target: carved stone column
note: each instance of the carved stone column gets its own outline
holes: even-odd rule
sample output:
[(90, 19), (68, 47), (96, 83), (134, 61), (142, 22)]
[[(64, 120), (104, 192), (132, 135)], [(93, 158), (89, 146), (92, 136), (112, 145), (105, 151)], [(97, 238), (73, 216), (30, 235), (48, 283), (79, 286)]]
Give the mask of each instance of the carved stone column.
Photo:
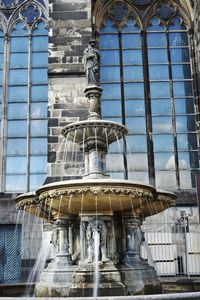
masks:
[(67, 265), (71, 265), (72, 263), (71, 254), (70, 256), (69, 249), (69, 237), (68, 235), (69, 231), (69, 227), (71, 224), (71, 222), (69, 220), (65, 219), (57, 219), (54, 224), (56, 225), (58, 234), (57, 235), (57, 242), (58, 252), (55, 259), (56, 262), (61, 262), (65, 264), (65, 266)]
[(99, 86), (95, 86), (96, 85), (92, 86), (88, 86), (85, 90), (85, 96), (88, 98), (89, 102), (89, 109), (90, 113), (88, 119), (91, 120), (96, 120), (101, 119), (101, 114), (100, 99), (102, 92), (102, 88)]
[(131, 265), (137, 262), (137, 263), (142, 262), (142, 259), (140, 255), (140, 246), (142, 242), (144, 239), (143, 233), (140, 224), (141, 226), (141, 220), (137, 217), (133, 217), (127, 216), (129, 217), (125, 217), (125, 221), (126, 241), (126, 249), (123, 260), (125, 264), (130, 265)]

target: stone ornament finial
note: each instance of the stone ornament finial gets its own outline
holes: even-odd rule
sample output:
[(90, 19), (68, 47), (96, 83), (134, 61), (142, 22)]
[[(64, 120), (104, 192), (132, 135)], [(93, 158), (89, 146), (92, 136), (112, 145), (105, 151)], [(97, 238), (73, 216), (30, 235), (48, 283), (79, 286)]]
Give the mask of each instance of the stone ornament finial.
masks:
[(88, 47), (84, 50), (84, 67), (85, 69), (87, 82), (88, 86), (100, 86), (100, 56), (99, 52), (96, 48), (96, 42), (94, 39), (90, 39)]

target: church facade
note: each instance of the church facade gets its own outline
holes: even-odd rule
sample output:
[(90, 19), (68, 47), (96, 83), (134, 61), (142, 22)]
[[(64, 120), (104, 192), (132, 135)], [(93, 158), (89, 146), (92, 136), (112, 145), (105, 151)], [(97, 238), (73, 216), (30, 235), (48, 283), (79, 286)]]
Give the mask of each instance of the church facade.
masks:
[[(197, 1), (181, 0), (63, 0), (31, 0), (2, 0), (0, 7), (0, 93), (1, 97), (0, 194), (0, 283), (12, 283), (21, 281), (26, 271), (33, 264), (42, 246), (42, 239), (49, 235), (52, 225), (15, 209), (15, 199), (18, 194), (35, 190), (44, 184), (62, 180), (69, 180), (82, 177), (84, 170), (84, 163), (81, 151), (62, 137), (61, 130), (67, 124), (86, 119), (89, 113), (89, 105), (84, 94), (86, 83), (83, 56), (84, 51), (91, 39), (95, 39), (101, 56), (100, 77), (102, 89), (101, 108), (102, 118), (123, 123), (128, 129), (129, 133), (126, 140), (113, 146), (108, 155), (107, 170), (111, 178), (135, 180), (174, 192), (177, 196), (177, 205), (164, 213), (145, 220), (143, 226), (146, 241), (149, 245), (157, 272), (160, 276), (200, 275), (200, 254), (198, 194), (200, 194), (199, 152), (200, 38), (200, 5)], [(148, 257), (144, 246), (141, 250), (144, 260)], [(10, 261), (15, 261), (14, 272)]]

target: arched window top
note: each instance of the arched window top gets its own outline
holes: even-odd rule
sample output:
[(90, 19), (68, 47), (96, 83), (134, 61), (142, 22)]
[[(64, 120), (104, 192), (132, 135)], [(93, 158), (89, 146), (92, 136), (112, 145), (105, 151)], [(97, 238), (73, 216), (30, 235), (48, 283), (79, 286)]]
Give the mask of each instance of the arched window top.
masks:
[(16, 23), (15, 22), (11, 28), (11, 32), (10, 35), (13, 36), (27, 36), (28, 32), (27, 31), (26, 25), (21, 19), (19, 22), (19, 19)]
[(114, 22), (111, 18), (107, 18), (104, 22), (102, 27), (100, 31), (102, 33), (117, 33), (118, 31), (116, 27), (115, 26)]
[(162, 25), (161, 20), (157, 17), (153, 17), (149, 22), (147, 29), (149, 31), (165, 31), (165, 27)]
[(46, 22), (45, 22), (41, 20), (39, 20), (36, 24), (35, 22), (32, 33), (34, 35), (48, 35), (48, 30)]
[(138, 25), (134, 19), (132, 18), (131, 18), (127, 19), (127, 20), (122, 31), (125, 33), (126, 31), (127, 33), (134, 32), (140, 32), (140, 29)]
[(187, 30), (187, 29), (182, 19), (183, 18), (181, 18), (178, 16), (177, 16), (173, 18), (170, 23), (168, 27), (168, 29), (173, 31), (174, 30), (178, 31), (181, 30)]

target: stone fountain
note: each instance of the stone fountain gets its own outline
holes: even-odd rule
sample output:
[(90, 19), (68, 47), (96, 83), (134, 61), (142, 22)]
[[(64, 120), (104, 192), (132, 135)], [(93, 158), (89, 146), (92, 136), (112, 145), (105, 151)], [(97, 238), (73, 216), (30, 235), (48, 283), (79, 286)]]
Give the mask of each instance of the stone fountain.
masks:
[[(170, 192), (158, 190), (151, 186), (136, 181), (110, 179), (106, 172), (106, 155), (110, 144), (128, 135), (125, 125), (101, 119), (100, 101), (102, 90), (99, 84), (99, 63), (100, 59), (98, 51), (95, 47), (95, 41), (91, 40), (84, 53), (86, 76), (88, 85), (85, 90), (85, 94), (89, 101), (90, 113), (87, 120), (70, 124), (63, 128), (62, 134), (68, 140), (78, 144), (83, 152), (85, 161), (85, 173), (82, 179), (57, 182), (44, 185), (35, 192), (19, 195), (16, 200), (17, 207), (46, 220), (53, 223), (55, 228), (52, 234), (52, 242), (57, 249), (57, 254), (40, 276), (40, 280), (35, 286), (35, 295), (39, 297), (84, 297), (94, 295), (94, 277), (98, 269), (98, 288), (95, 296), (114, 296), (153, 293), (161, 293), (161, 286), (154, 269), (140, 257), (140, 246), (144, 239), (141, 227), (142, 222), (145, 217), (158, 213), (175, 204), (175, 195)], [(95, 240), (98, 240), (98, 245), (95, 252)]]

